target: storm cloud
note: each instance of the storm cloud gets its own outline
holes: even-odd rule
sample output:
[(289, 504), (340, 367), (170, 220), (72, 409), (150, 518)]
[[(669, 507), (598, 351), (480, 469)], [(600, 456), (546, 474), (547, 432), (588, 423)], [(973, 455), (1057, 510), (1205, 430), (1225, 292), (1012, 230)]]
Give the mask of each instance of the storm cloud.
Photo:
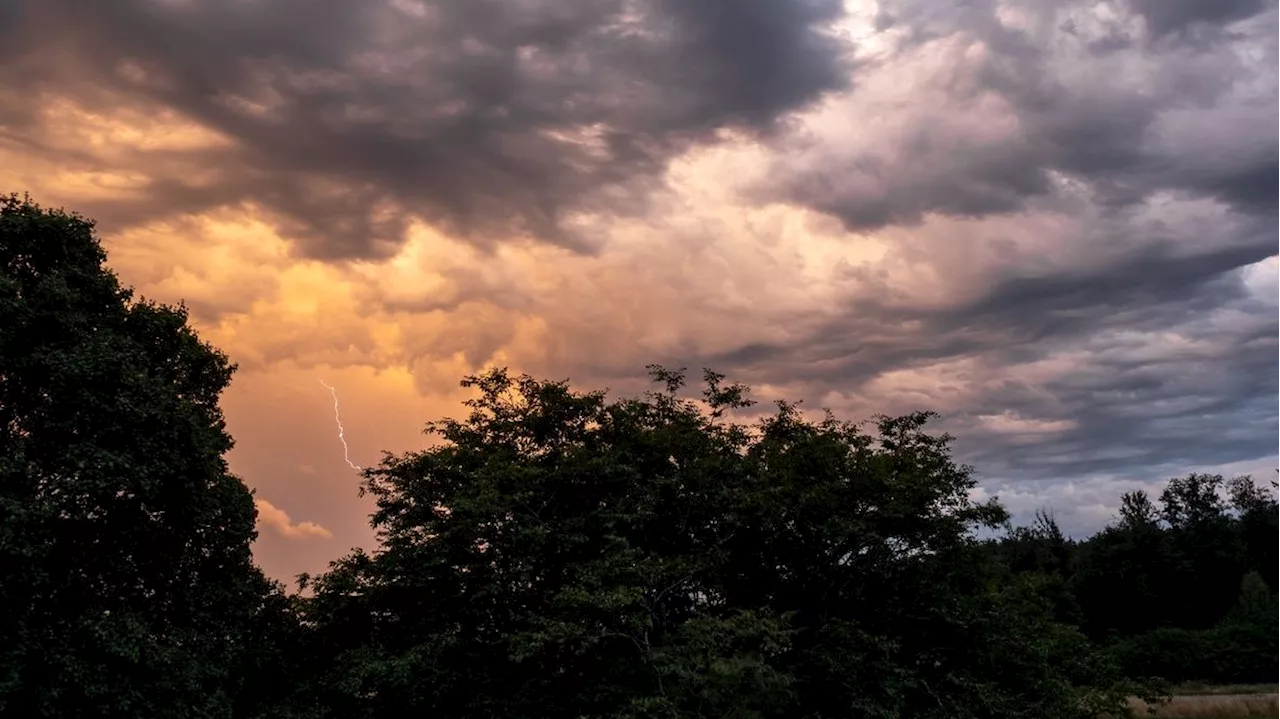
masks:
[[(829, 109), (831, 123), (789, 143), (762, 193), (781, 189), (784, 197), (839, 217), (853, 230), (917, 221), (929, 212), (968, 218), (1019, 211), (1057, 199), (1066, 179), (1103, 207), (1123, 209), (1165, 192), (1214, 198), (1244, 213), (1274, 215), (1278, 193), (1275, 4), (1151, 2), (1120, 3), (975, 1), (960, 3), (889, 0), (881, 4), (881, 21), (890, 49), (884, 62), (919, 79), (899, 94), (872, 87)], [(874, 134), (848, 133), (836, 121), (854, 124), (870, 109), (878, 110)], [(1176, 29), (1197, 31), (1197, 43), (1166, 36)], [(1228, 27), (1213, 23), (1240, 21)]]
[(479, 243), (520, 234), (588, 250), (594, 241), (573, 232), (571, 217), (580, 210), (640, 211), (647, 187), (671, 155), (722, 130), (769, 134), (783, 116), (848, 83), (847, 50), (820, 27), (842, 12), (836, 0), (708, 0), (701, 2), (610, 0), (571, 2), (285, 0), (280, 2), (33, 0), (4, 36), (18, 48), (9, 61), (22, 67), (10, 92), (87, 91), (107, 102), (145, 101), (171, 108), (232, 140), (229, 146), (183, 158), (157, 157), (203, 169), (198, 184), (178, 174), (156, 184), (146, 202), (97, 212), (107, 218), (136, 223), (160, 208), (190, 212), (249, 201), (269, 209), (305, 255), (330, 259), (390, 254), (401, 242), (407, 216), (416, 214)]
[(367, 465), (382, 451), (419, 448), (422, 421), (458, 410), (460, 375), (492, 364), (626, 393), (641, 390), (645, 363), (712, 368), (753, 385), (760, 400), (784, 397), (853, 418), (930, 408), (957, 438), (957, 453), (1022, 517), (1050, 505), (1068, 532), (1091, 532), (1107, 521), (1121, 492), (1193, 470), (1270, 473), (1277, 464), (1277, 379), (1278, 7), (1273, 0), (894, 0), (843, 4), (830, 0), (368, 0), (117, 0), (30, 0), (0, 4), (0, 183), (98, 218), (115, 268), (148, 297), (187, 300), (203, 333), (243, 367), (226, 405), (239, 444), (231, 464), (262, 492), (267, 512), (259, 552), (281, 573), (319, 568), (335, 553), (318, 526), (344, 546), (369, 540), (315, 375), (340, 388), (350, 449)]

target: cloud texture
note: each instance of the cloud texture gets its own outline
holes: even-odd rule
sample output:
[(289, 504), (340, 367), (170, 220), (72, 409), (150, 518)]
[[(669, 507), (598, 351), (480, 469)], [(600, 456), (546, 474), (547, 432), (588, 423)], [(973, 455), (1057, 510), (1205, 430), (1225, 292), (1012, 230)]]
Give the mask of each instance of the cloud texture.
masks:
[[(458, 377), (487, 363), (631, 392), (646, 362), (711, 367), (754, 385), (762, 399), (784, 396), (853, 416), (934, 408), (993, 492), (1025, 514), (1048, 502), (1072, 532), (1090, 531), (1106, 521), (1120, 491), (1197, 467), (1270, 473), (1277, 450), (1277, 5), (1269, 0), (1202, 2), (1163, 0), (891, 0), (843, 5), (832, 0), (592, 0), (567, 4), (542, 0), (119, 0), (25, 0), (0, 5), (0, 184), (97, 217), (118, 271), (148, 296), (189, 302), (204, 334), (243, 365), (226, 407), (239, 447), (232, 463), (260, 493), (325, 526), (343, 547), (369, 540), (316, 375), (339, 387), (354, 461), (422, 445), (416, 430), (426, 418), (456, 411)], [(336, 549), (294, 539), (310, 534), (267, 502), (259, 554), (277, 574), (319, 568)]]
[(332, 532), (314, 522), (306, 521), (295, 523), (285, 511), (263, 499), (256, 499), (255, 504), (258, 514), (258, 523), (259, 529), (266, 528), (286, 539), (295, 539), (316, 538), (327, 539), (332, 538)]

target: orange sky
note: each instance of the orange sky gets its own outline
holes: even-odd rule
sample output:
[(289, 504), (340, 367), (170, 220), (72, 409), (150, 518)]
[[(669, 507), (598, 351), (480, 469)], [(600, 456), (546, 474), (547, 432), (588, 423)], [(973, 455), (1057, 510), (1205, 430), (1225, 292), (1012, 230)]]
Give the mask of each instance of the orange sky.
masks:
[[(1276, 8), (1235, 2), (1202, 16), (1137, 2), (922, 4), (899, 0), (806, 10), (748, 3), (727, 23), (653, 2), (612, 20), (515, 1), (500, 30), (441, 3), (325, 1), (330, 15), (206, 0), (26, 0), (0, 30), (0, 65), (15, 82), (0, 94), (0, 188), (97, 217), (112, 267), (143, 296), (190, 305), (198, 331), (241, 365), (223, 404), (237, 446), (229, 460), (260, 500), (258, 559), (274, 577), (315, 570), (371, 537), (356, 474), (344, 462), (326, 382), (337, 389), (352, 462), (423, 447), (425, 421), (458, 411), (460, 377), (488, 365), (632, 392), (649, 361), (716, 368), (753, 385), (760, 399), (795, 398), (857, 418), (878, 412), (936, 409), (987, 483), (1023, 515), (1047, 503), (1077, 532), (1098, 528), (1121, 492), (1194, 467), (1270, 473), (1276, 455)], [(65, 32), (48, 44), (22, 41), (52, 21)]]

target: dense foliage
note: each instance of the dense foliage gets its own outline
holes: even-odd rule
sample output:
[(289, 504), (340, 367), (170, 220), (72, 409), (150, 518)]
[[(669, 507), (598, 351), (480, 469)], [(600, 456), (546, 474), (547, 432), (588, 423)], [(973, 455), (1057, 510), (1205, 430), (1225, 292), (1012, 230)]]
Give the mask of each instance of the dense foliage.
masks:
[(830, 417), (813, 423), (788, 404), (752, 427), (723, 420), (723, 413), (746, 405), (745, 389), (708, 372), (701, 405), (679, 397), (683, 376), (654, 367), (664, 390), (640, 399), (608, 400), (603, 392), (575, 393), (565, 385), (493, 371), (466, 382), (480, 391), (468, 418), (432, 426), (446, 441), (431, 450), (389, 459), (368, 474), (366, 489), (376, 496), (380, 550), (347, 558), (318, 582), (310, 610), (329, 655), (311, 693), (338, 716), (669, 717), (1083, 717), (1123, 697), (1122, 684), (1076, 629), (1054, 621), (1033, 580), (1001, 583), (999, 568), (971, 530), (1007, 519), (999, 505), (971, 502), (972, 474), (950, 460), (947, 438), (925, 433), (926, 414), (881, 419), (872, 434)]
[[(468, 718), (1043, 718), (1121, 716), (1126, 696), (1151, 690), (1148, 680), (1258, 681), (1276, 678), (1276, 501), (1253, 482), (1197, 474), (1172, 481), (1155, 502), (1141, 492), (1126, 495), (1116, 523), (1084, 542), (1066, 538), (1047, 512), (1030, 527), (1012, 527), (998, 502), (975, 503), (973, 471), (952, 461), (949, 438), (928, 432), (929, 413), (880, 418), (869, 427), (805, 415), (786, 402), (752, 423), (747, 388), (707, 371), (697, 400), (690, 398), (683, 373), (652, 367), (656, 391), (624, 399), (496, 370), (464, 380), (476, 392), (467, 417), (430, 425), (441, 441), (424, 451), (392, 456), (365, 473), (363, 489), (376, 499), (377, 548), (345, 557), (294, 595), (265, 580), (249, 558), (255, 514), (251, 494), (222, 461), (230, 444), (217, 403), (234, 367), (192, 332), (183, 309), (134, 300), (108, 270), (89, 221), (9, 197), (0, 208), (0, 716), (326, 718), (426, 716)], [(978, 540), (981, 529), (1001, 530), (999, 540)]]
[(1058, 619), (1078, 625), (1098, 646), (1104, 646), (1129, 676), (1154, 676), (1177, 682), (1270, 683), (1280, 675), (1277, 653), (1277, 505), (1275, 495), (1246, 476), (1227, 480), (1218, 475), (1193, 474), (1171, 480), (1155, 501), (1142, 491), (1123, 495), (1118, 519), (1094, 536), (1078, 543), (1065, 538), (1050, 515), (1041, 514), (1033, 527), (1018, 528), (993, 546), (1013, 571), (1044, 576), (1055, 590)]
[(0, 202), (0, 715), (30, 717), (230, 717), (231, 698), (239, 694), (251, 650), (248, 633), (271, 589), (251, 559), (255, 512), (250, 492), (228, 471), (221, 455), (231, 447), (217, 402), (234, 369), (223, 355), (201, 342), (187, 326), (184, 309), (137, 301), (103, 265), (105, 257), (88, 221), (9, 196)]

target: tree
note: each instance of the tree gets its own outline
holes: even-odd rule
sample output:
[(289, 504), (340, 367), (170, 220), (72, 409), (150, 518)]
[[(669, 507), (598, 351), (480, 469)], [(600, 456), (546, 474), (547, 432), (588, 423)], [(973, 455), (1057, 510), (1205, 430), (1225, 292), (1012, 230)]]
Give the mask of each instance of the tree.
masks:
[[(1257, 572), (1250, 572), (1242, 578), (1238, 600), (1223, 621), (1223, 626), (1246, 626), (1263, 628), (1272, 640), (1278, 632), (1277, 621), (1278, 617), (1276, 596)], [(1270, 649), (1275, 650), (1273, 641)]]
[(247, 648), (246, 631), (266, 601), (268, 585), (250, 560), (255, 514), (251, 493), (228, 471), (222, 456), (231, 446), (217, 402), (235, 367), (188, 328), (186, 309), (135, 300), (108, 269), (91, 221), (11, 196), (0, 200), (0, 573), (0, 714), (53, 717), (228, 717)]
[(1038, 574), (1039, 589), (1052, 602), (1054, 618), (1073, 626), (1080, 623), (1080, 611), (1070, 586), (1075, 570), (1076, 543), (1064, 536), (1051, 511), (1037, 510), (1032, 526), (1009, 527), (1005, 536), (992, 544), (998, 562), (1015, 575)]
[(1272, 592), (1277, 591), (1277, 570), (1280, 565), (1277, 556), (1278, 512), (1276, 495), (1264, 486), (1257, 485), (1251, 476), (1235, 477), (1228, 482), (1228, 491), (1231, 498), (1231, 505), (1237, 516), (1237, 530), (1244, 549), (1246, 569), (1258, 573)]
[(1235, 601), (1237, 588), (1245, 570), (1245, 550), (1222, 496), (1226, 483), (1222, 476), (1192, 473), (1185, 477), (1171, 479), (1160, 496), (1161, 514), (1168, 526), (1176, 577), (1179, 585), (1185, 589), (1197, 586), (1197, 591), (1183, 591), (1170, 597), (1177, 600), (1176, 626), (1205, 630), (1217, 624)]
[(1075, 572), (1071, 580), (1073, 593), (1081, 611), (1081, 626), (1092, 639), (1107, 641), (1142, 633), (1161, 627), (1175, 624), (1182, 618), (1175, 597), (1186, 590), (1178, 574), (1171, 537), (1160, 522), (1159, 511), (1146, 493), (1139, 490), (1122, 494), (1119, 516), (1113, 523), (1078, 546)]
[(478, 392), (468, 417), (428, 425), (444, 442), (424, 451), (388, 457), (365, 473), (364, 489), (377, 499), (373, 522), (382, 542), (376, 553), (356, 552), (316, 580), (306, 616), (326, 654), (312, 692), (331, 716), (550, 717), (1085, 717), (1107, 708), (1119, 714), (1125, 688), (1077, 631), (1053, 621), (1052, 608), (1033, 581), (1002, 585), (996, 566), (970, 530), (1007, 520), (999, 504), (971, 502), (972, 473), (949, 458), (949, 438), (926, 433), (928, 413), (879, 419), (872, 433), (829, 416), (814, 423), (788, 403), (752, 426), (725, 419), (750, 405), (746, 388), (707, 371), (701, 405), (681, 397), (684, 374), (656, 367), (650, 371), (662, 388), (637, 399), (608, 400), (605, 392), (575, 392), (566, 385), (495, 370), (463, 381)]
[(1140, 489), (1122, 494), (1119, 527), (1134, 531), (1148, 531), (1157, 530), (1160, 519), (1159, 511), (1151, 501), (1148, 494)]

